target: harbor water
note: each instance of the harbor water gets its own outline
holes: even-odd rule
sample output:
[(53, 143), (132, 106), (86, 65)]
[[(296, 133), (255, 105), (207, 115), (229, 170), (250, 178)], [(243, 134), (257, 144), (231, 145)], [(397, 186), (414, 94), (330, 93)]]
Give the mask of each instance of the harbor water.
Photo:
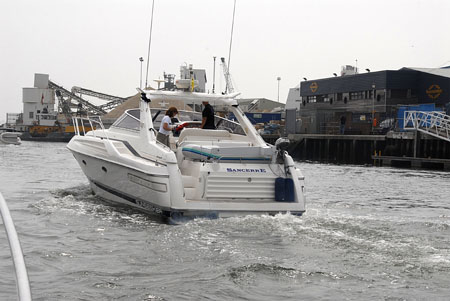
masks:
[[(20, 146), (0, 145), (0, 190), (8, 203), (21, 243), (35, 300), (335, 300), (449, 300), (450, 289), (450, 172), (306, 163), (298, 163), (306, 178), (307, 194), (307, 212), (301, 217), (286, 215), (256, 217), (252, 216), (212, 220), (196, 219), (177, 225), (170, 225), (141, 213), (106, 203), (91, 195), (87, 180), (64, 143), (23, 142)], [(4, 227), (0, 223), (0, 300), (16, 300), (15, 276)]]

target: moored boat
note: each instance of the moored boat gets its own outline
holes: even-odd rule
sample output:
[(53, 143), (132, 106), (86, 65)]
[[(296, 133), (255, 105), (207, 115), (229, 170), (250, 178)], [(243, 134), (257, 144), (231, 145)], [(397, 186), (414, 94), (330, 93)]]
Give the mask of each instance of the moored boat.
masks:
[(0, 143), (7, 144), (12, 144), (17, 145), (21, 144), (21, 140), (20, 137), (22, 133), (18, 132), (9, 131), (5, 130), (0, 130)]

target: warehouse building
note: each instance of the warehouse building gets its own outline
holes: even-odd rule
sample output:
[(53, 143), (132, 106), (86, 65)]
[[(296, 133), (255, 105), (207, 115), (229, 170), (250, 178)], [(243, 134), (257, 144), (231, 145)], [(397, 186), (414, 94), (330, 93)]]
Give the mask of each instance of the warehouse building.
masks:
[(358, 73), (349, 66), (344, 66), (340, 76), (328, 78), (302, 81), (297, 87), (290, 89), (286, 105), (286, 110), (297, 110), (297, 117), (301, 119), (301, 124), (296, 132), (305, 133), (311, 133), (334, 134), (338, 132), (341, 120), (345, 121), (346, 134), (369, 134), (380, 128), (380, 124), (396, 120), (398, 110), (401, 106), (408, 105), (429, 104), (444, 110), (450, 101), (450, 66), (442, 68), (403, 68), (399, 70), (387, 70), (375, 72)]

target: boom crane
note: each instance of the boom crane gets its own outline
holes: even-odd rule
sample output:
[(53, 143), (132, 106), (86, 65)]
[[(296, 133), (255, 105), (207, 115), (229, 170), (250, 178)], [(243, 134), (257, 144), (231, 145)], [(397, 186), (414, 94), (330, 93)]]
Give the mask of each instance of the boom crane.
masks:
[[(222, 57), (221, 60), (226, 84), (225, 94), (231, 93), (234, 93), (234, 88), (232, 82), (230, 73), (224, 57)], [(227, 92), (228, 90), (228, 93)]]

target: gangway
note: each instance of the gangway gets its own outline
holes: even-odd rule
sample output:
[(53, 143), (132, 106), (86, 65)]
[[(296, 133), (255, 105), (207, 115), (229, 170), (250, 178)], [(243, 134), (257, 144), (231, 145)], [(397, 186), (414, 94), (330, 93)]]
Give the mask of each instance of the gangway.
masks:
[(98, 106), (99, 109), (106, 110), (106, 111), (112, 109), (121, 104), (127, 100), (127, 98), (124, 98), (107, 94), (91, 90), (76, 86), (74, 86), (71, 91), (75, 94), (75, 93), (79, 93), (85, 95), (91, 96), (108, 101), (108, 103)]
[[(57, 84), (49, 80), (49, 88), (54, 89), (56, 94), (59, 99), (60, 103), (63, 107), (63, 111), (68, 109), (71, 105), (71, 101), (74, 100), (81, 104), (92, 114), (97, 115), (101, 115), (106, 114), (106, 111), (98, 106), (97, 106), (82, 98), (68, 90)], [(68, 97), (68, 100), (65, 100), (64, 97)], [(63, 112), (66, 114), (69, 112)]]
[(442, 112), (438, 111), (432, 111), (428, 112), (420, 111), (404, 111), (404, 119), (403, 128), (406, 130), (416, 130), (430, 135), (450, 142), (450, 116)]

